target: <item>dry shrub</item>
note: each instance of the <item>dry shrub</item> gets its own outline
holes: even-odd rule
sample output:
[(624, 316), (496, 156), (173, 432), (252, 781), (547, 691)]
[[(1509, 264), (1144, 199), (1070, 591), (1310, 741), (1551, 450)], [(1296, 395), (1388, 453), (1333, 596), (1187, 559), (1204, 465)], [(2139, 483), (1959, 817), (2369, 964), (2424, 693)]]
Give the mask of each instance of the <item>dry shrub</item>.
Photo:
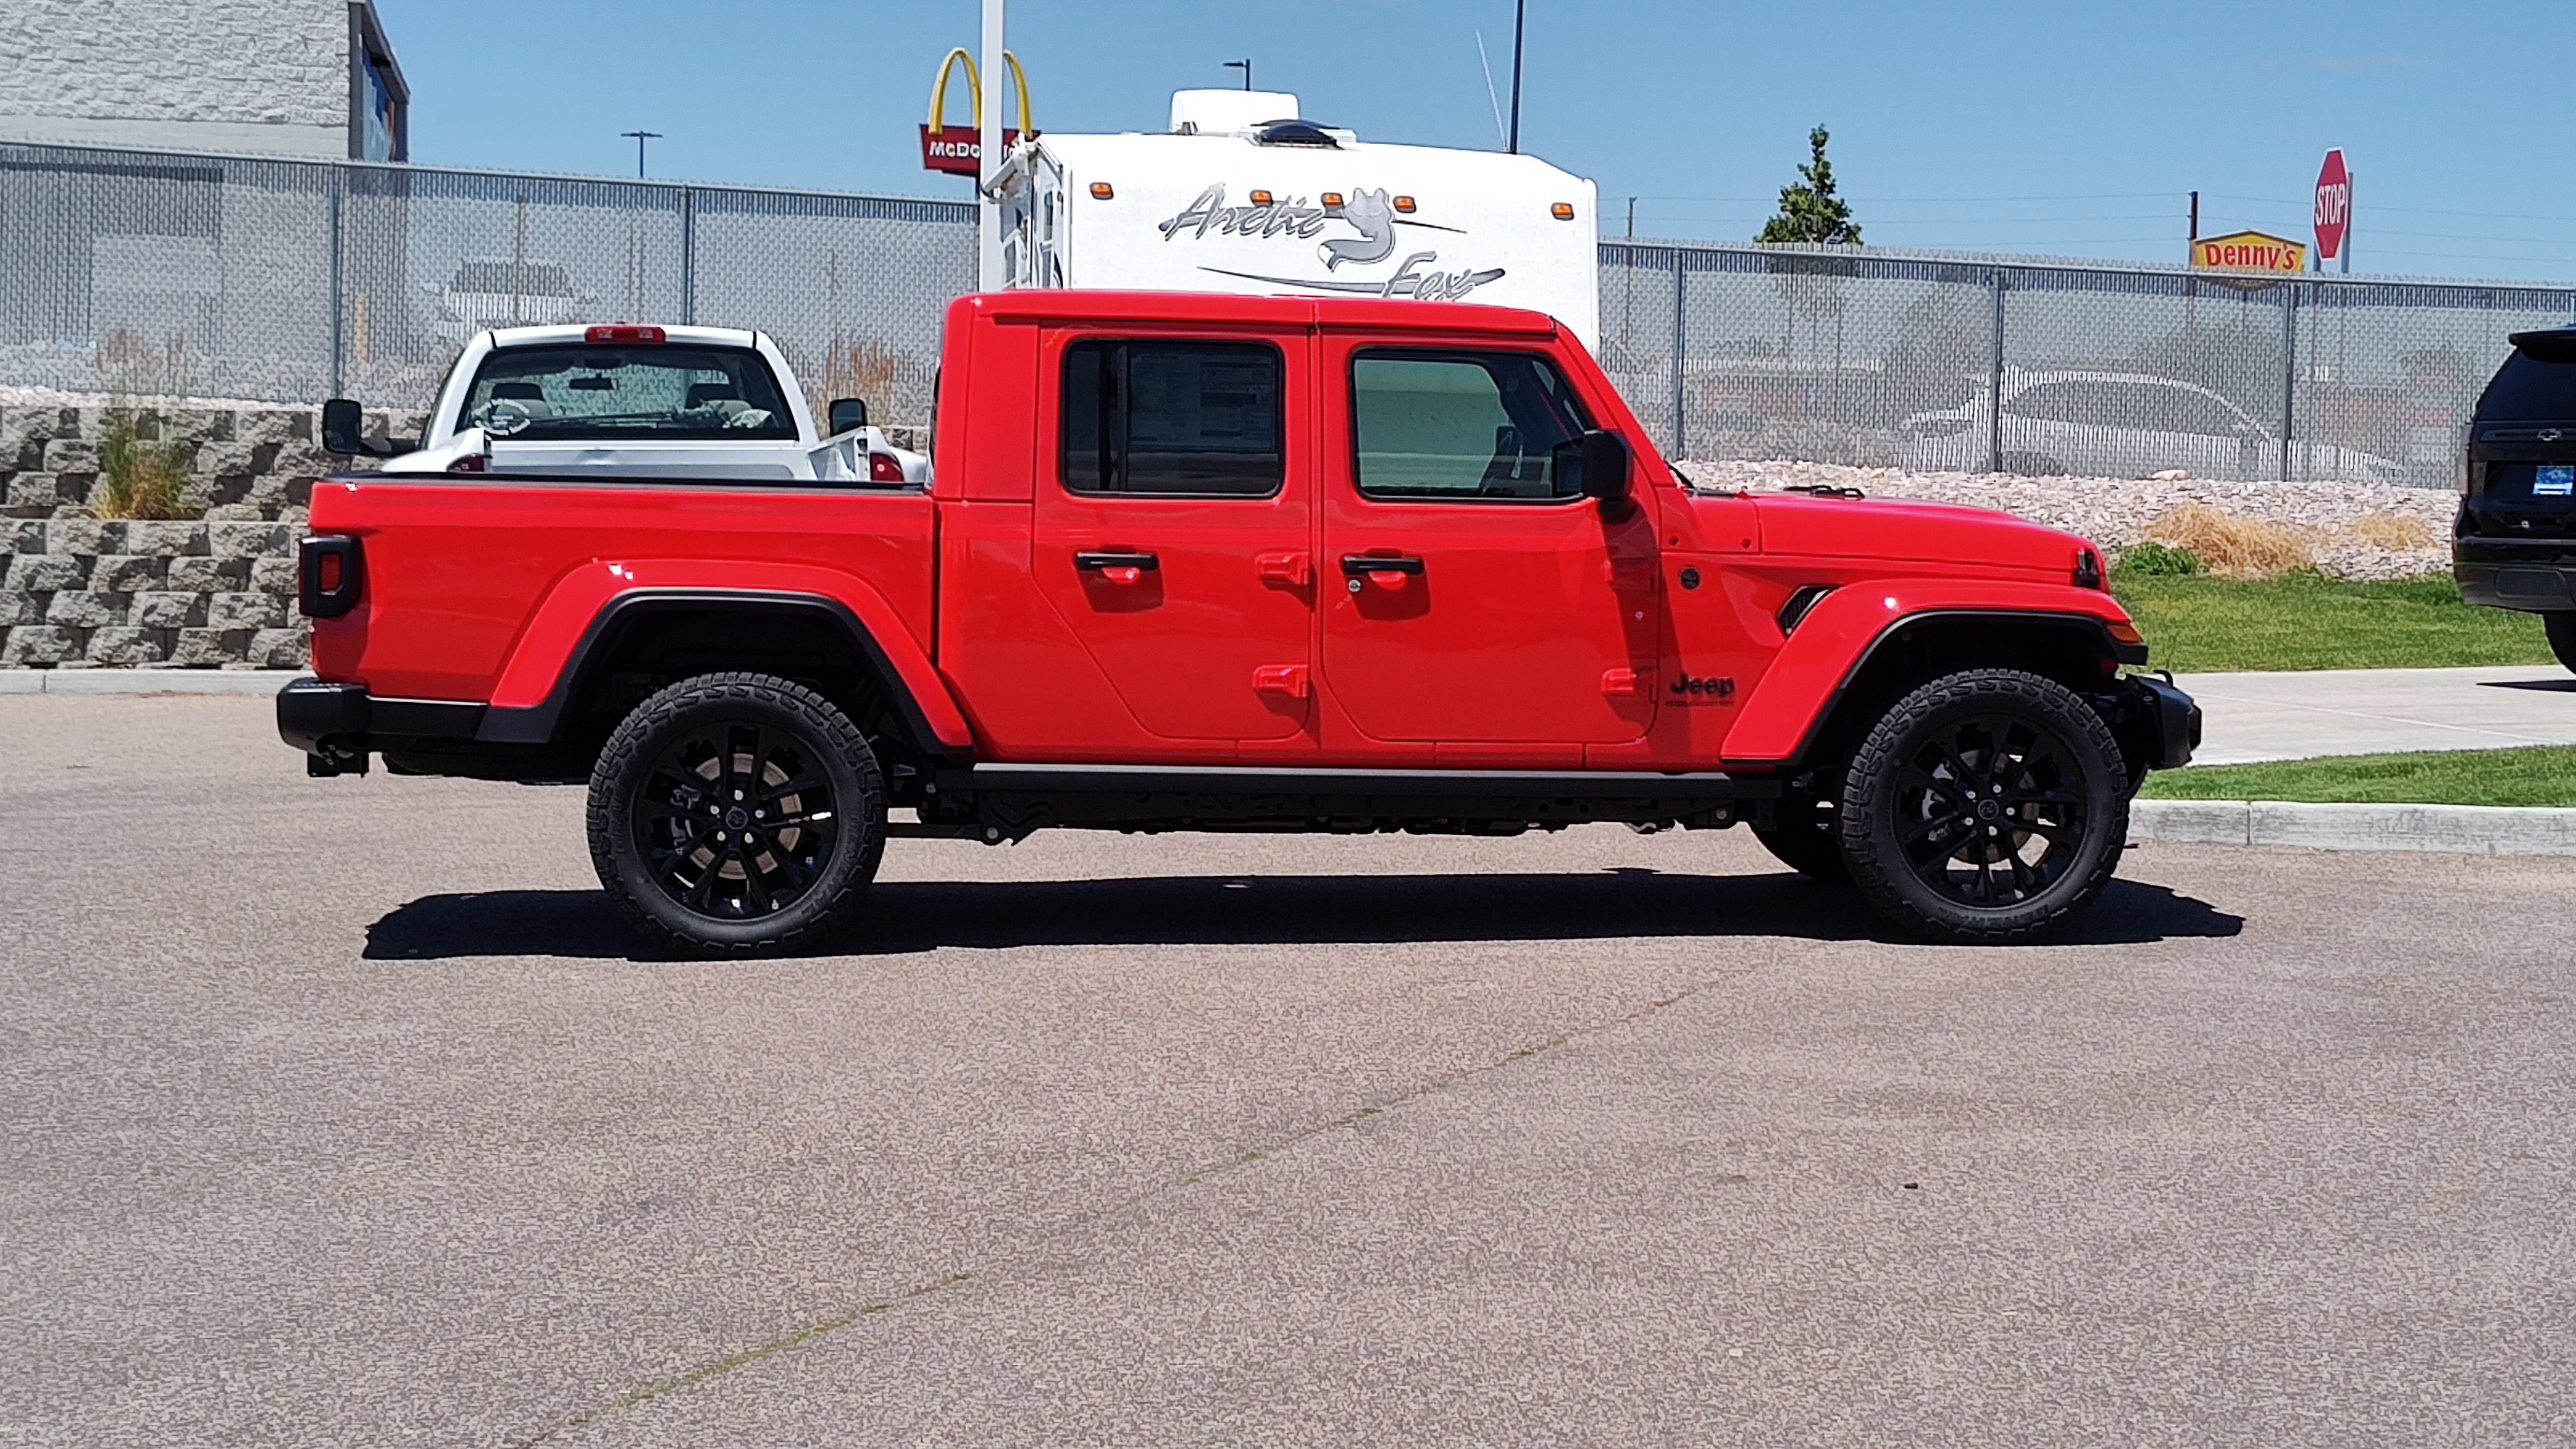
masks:
[(92, 497), (92, 512), (99, 518), (144, 520), (184, 518), (195, 513), (185, 495), (191, 472), (192, 451), (184, 441), (166, 434), (158, 439), (144, 439), (142, 423), (129, 401), (120, 396), (113, 399), (102, 420), (99, 485)]
[(2344, 539), (2352, 543), (2398, 553), (2437, 548), (2441, 541), (2429, 526), (2419, 518), (2382, 511), (2374, 511), (2346, 526), (2341, 532)]
[(2310, 536), (2293, 527), (2240, 517), (2199, 503), (2184, 503), (2166, 511), (2148, 525), (2144, 535), (2152, 541), (2187, 550), (2219, 578), (2266, 579), (2315, 567)]

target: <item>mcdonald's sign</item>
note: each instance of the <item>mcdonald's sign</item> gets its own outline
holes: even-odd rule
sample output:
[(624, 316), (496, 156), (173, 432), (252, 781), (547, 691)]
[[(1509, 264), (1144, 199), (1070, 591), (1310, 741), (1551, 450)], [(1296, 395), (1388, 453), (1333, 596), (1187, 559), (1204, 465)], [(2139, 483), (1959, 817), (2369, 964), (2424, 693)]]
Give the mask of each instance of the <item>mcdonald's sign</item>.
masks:
[[(927, 122), (920, 129), (924, 169), (971, 177), (980, 176), (980, 121), (983, 92), (975, 61), (964, 47), (953, 48), (941, 62), (931, 95)], [(944, 119), (946, 90), (951, 72), (962, 62), (969, 79), (972, 111), (964, 126), (948, 126)], [(1015, 54), (1005, 51), (1004, 58), (1015, 82), (1020, 126), (1032, 137), (1039, 134), (1030, 123), (1029, 94), (1025, 74)], [(1022, 130), (1006, 126), (1001, 135), (1006, 149), (1017, 143)]]

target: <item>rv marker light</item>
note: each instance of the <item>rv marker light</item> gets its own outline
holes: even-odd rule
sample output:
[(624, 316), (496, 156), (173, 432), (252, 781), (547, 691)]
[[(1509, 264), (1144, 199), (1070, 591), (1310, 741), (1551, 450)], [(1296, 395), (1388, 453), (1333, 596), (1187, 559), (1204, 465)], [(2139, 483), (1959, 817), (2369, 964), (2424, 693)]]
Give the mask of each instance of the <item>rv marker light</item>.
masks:
[(1249, 199), (1252, 205), (1266, 207), (1273, 204), (1275, 198), (1269, 190), (1255, 189), (1249, 193)]
[(1089, 185), (1090, 195), (1095, 199), (1107, 201), (1114, 198), (1114, 189), (1110, 183), (1095, 181)]
[(1341, 192), (1323, 192), (1321, 198), (1321, 205), (1328, 210), (1343, 207), (1345, 198)]
[(1551, 213), (1556, 219), (1563, 221), (1569, 221), (1575, 218), (1575, 208), (1571, 203), (1557, 202), (1550, 207)]
[(1400, 213), (1412, 213), (1416, 208), (1415, 198), (1409, 195), (1399, 195), (1393, 198), (1393, 209)]

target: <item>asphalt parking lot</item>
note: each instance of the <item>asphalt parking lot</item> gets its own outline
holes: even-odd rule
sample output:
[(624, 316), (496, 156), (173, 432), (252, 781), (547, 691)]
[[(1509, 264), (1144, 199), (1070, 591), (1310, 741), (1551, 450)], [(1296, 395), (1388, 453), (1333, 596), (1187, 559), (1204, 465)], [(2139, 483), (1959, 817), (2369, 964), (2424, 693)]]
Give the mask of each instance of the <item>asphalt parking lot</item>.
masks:
[(1743, 834), (1638, 836), (1610, 827), (1514, 841), (1043, 836), (1016, 848), (897, 841), (877, 895), (883, 925), (851, 955), (746, 965), (636, 960), (589, 875), (577, 791), (383, 777), (307, 781), (257, 698), (0, 697), (0, 851), (0, 1443), (32, 1445), (1531, 1444), (2539, 1444), (2575, 1420), (2576, 902), (2566, 861), (2140, 847), (2077, 940), (2021, 950), (1938, 949), (1878, 939), (1849, 897), (1784, 874)]

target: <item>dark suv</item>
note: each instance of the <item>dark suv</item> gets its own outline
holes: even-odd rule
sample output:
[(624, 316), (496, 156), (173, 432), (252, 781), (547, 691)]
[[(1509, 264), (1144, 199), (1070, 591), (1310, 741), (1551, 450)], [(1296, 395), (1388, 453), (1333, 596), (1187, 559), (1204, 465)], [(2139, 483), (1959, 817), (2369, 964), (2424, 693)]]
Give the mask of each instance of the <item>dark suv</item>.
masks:
[(2543, 614), (2552, 649), (2561, 663), (2576, 671), (2576, 327), (2513, 334), (2514, 349), (2482, 395), (2471, 424), (2464, 498), (2455, 533), (2455, 577), (2467, 603)]

